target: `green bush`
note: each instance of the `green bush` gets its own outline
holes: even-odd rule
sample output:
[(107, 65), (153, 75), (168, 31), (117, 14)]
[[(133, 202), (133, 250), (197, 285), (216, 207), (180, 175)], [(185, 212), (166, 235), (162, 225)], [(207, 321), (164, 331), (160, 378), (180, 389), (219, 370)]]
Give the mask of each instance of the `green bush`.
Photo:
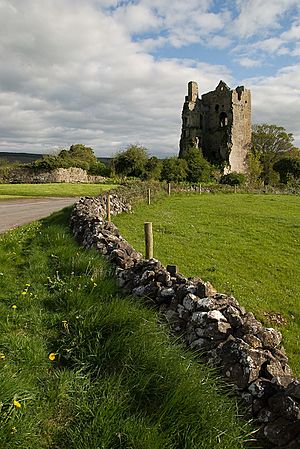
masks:
[(245, 184), (246, 180), (246, 176), (242, 173), (233, 172), (222, 176), (220, 180), (221, 185), (222, 184), (225, 184), (233, 186), (238, 185), (236, 186)]
[(119, 153), (113, 158), (112, 165), (112, 170), (118, 175), (122, 177), (142, 177), (145, 171), (145, 166), (148, 160), (147, 149), (143, 147), (136, 145), (129, 145), (125, 151)]
[[(91, 170), (100, 171), (102, 168), (103, 170), (102, 163), (98, 163), (97, 159), (92, 149), (81, 144), (77, 144), (71, 146), (69, 150), (62, 149), (57, 156), (53, 155), (47, 155), (42, 158), (35, 161), (29, 165), (29, 168), (32, 168), (37, 171), (44, 170), (49, 171), (53, 170), (57, 168), (67, 168), (74, 167), (81, 168), (87, 171)], [(98, 164), (101, 164), (101, 168), (100, 167)]]
[(291, 180), (289, 179), (299, 180), (300, 178), (300, 158), (285, 156), (287, 157), (283, 157), (274, 164), (273, 168), (280, 176), (280, 182), (286, 184)]
[(210, 163), (204, 158), (200, 149), (195, 147), (190, 147), (192, 148), (188, 148), (184, 155), (184, 159), (186, 160), (187, 164), (187, 181), (192, 183), (207, 182), (211, 181), (212, 175), (212, 167)]
[(88, 170), (88, 174), (96, 176), (108, 176), (110, 171), (109, 169), (104, 163), (100, 162), (97, 162), (91, 165), (90, 166)]
[(181, 182), (186, 180), (187, 174), (187, 161), (184, 159), (179, 159), (179, 158), (175, 156), (164, 160), (161, 175), (161, 179), (166, 181), (169, 182)]

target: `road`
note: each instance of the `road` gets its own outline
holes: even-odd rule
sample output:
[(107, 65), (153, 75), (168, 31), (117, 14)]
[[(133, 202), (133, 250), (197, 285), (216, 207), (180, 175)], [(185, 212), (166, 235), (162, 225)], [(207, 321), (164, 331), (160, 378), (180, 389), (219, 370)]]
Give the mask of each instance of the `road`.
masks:
[(0, 204), (0, 234), (8, 230), (16, 227), (47, 216), (54, 212), (72, 204), (78, 200), (78, 198), (55, 198), (47, 198), (21, 199), (1, 201)]

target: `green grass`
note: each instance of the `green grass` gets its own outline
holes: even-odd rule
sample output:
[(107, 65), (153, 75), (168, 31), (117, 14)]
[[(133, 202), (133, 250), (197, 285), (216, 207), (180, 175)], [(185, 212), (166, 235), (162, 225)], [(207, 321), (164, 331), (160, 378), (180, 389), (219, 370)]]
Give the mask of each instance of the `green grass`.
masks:
[[(220, 291), (234, 295), (242, 305), (256, 314), (266, 325), (278, 327), (283, 333), (285, 346), (289, 355), (291, 364), (297, 374), (300, 375), (300, 275), (299, 252), (300, 230), (300, 196), (277, 195), (221, 194), (177, 194), (149, 205), (141, 204), (136, 207), (134, 214), (123, 215), (113, 218), (125, 238), (130, 241), (137, 250), (144, 252), (143, 233), (143, 221), (152, 221), (154, 232), (154, 255), (165, 264), (177, 264), (180, 272), (188, 276), (197, 276), (209, 281)], [(286, 320), (286, 325), (278, 326), (263, 314), (267, 312), (278, 313)]]
[(51, 184), (0, 184), (0, 200), (3, 199), (26, 197), (68, 197), (91, 196), (96, 196), (105, 191), (117, 187), (116, 185), (102, 184), (67, 183), (53, 183)]
[[(249, 425), (239, 419), (236, 403), (211, 369), (195, 362), (195, 356), (188, 353), (170, 335), (155, 313), (145, 308), (136, 300), (121, 296), (115, 285), (108, 266), (97, 252), (86, 251), (74, 243), (67, 226), (70, 213), (66, 210), (55, 214), (50, 218), (15, 230), (0, 236), (0, 449), (117, 449), (121, 448), (148, 449), (236, 449), (246, 447), (244, 442), (249, 434)], [(48, 356), (52, 353), (56, 355), (52, 362)]]

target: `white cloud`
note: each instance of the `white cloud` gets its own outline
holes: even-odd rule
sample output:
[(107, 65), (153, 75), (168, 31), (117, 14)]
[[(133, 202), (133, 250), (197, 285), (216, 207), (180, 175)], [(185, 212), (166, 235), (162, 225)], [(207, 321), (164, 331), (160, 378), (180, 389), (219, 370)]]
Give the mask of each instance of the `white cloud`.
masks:
[(128, 32), (133, 33), (139, 32), (146, 33), (150, 31), (164, 34), (164, 41), (157, 39), (149, 41), (147, 45), (156, 44), (169, 43), (175, 47), (179, 48), (191, 43), (204, 42), (208, 36), (223, 29), (225, 24), (228, 20), (228, 12), (213, 13), (208, 10), (214, 3), (210, 0), (202, 1), (194, 0), (190, 0), (188, 5), (180, 0), (175, 0), (171, 2), (170, 0), (141, 0), (137, 3), (125, 4), (114, 11), (113, 16)]
[(114, 19), (128, 31), (131, 33), (144, 33), (153, 30), (157, 29), (162, 26), (162, 22), (161, 18), (157, 15), (148, 7), (141, 4), (128, 4), (121, 8), (116, 9), (113, 15)]
[(214, 35), (216, 36), (211, 36), (207, 41), (207, 45), (208, 43), (210, 47), (221, 49), (224, 49), (228, 47), (233, 43), (232, 39), (226, 36), (222, 35)]
[(286, 41), (299, 40), (300, 38), (300, 25), (298, 24), (293, 23), (290, 29), (286, 31), (281, 34), (281, 38)]
[(256, 67), (260, 65), (261, 63), (261, 61), (257, 59), (252, 59), (248, 57), (242, 57), (238, 59), (236, 59), (236, 62), (240, 65), (244, 67), (250, 68), (251, 67)]
[(252, 95), (253, 120), (256, 124), (264, 122), (277, 124), (285, 127), (288, 131), (293, 133), (295, 138), (295, 144), (300, 146), (299, 110), (300, 98), (300, 63), (280, 70), (274, 76), (255, 79), (250, 79), (246, 80), (247, 86), (251, 89)]
[(263, 2), (260, 0), (237, 0), (236, 2), (239, 10), (238, 16), (234, 22), (233, 27), (234, 32), (240, 36), (246, 38), (259, 33), (266, 35), (281, 27), (280, 19), (282, 19), (285, 13), (291, 9), (291, 8), (299, 6), (298, 0), (264, 0)]
[(291, 53), (291, 55), (296, 57), (300, 56), (300, 42), (297, 42), (295, 46)]
[(254, 50), (260, 50), (266, 52), (275, 54), (277, 52), (281, 50), (284, 43), (283, 40), (279, 37), (273, 37), (260, 41), (258, 41), (250, 47)]

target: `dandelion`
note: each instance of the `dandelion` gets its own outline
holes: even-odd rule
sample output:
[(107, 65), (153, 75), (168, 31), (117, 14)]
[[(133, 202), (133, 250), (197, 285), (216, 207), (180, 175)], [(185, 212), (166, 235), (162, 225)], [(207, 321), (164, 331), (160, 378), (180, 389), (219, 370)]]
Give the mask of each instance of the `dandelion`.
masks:
[(13, 402), (14, 407), (18, 409), (21, 408), (21, 404), (18, 400), (14, 399)]
[(32, 285), (28, 283), (27, 284), (26, 282), (25, 287), (30, 287)]
[(25, 290), (21, 292), (22, 295), (26, 295), (27, 294), (27, 290)]
[(48, 357), (50, 361), (54, 361), (56, 357), (56, 354), (52, 352), (53, 353), (50, 353)]
[(15, 310), (17, 309), (17, 307), (14, 303), (14, 305), (12, 305), (12, 309)]
[(5, 354), (1, 352), (0, 353), (0, 360), (5, 360)]

